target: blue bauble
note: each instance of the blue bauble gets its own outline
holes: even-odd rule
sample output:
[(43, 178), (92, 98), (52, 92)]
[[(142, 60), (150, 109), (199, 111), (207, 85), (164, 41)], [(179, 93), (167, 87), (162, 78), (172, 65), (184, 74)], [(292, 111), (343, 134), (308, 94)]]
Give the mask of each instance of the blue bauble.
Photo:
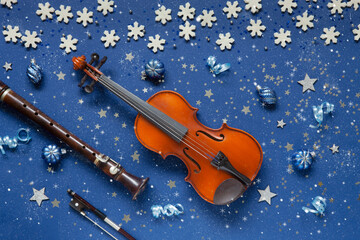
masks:
[(306, 170), (310, 168), (314, 159), (315, 153), (308, 150), (298, 150), (292, 155), (291, 159), (292, 165), (293, 163), (294, 168), (301, 171)]
[(267, 87), (263, 87), (257, 86), (257, 88), (260, 98), (261, 102), (266, 105), (275, 105), (277, 100), (276, 95), (276, 93), (271, 89)]
[(45, 146), (42, 151), (42, 157), (46, 162), (47, 164), (51, 165), (55, 165), (59, 164), (59, 163), (61, 159), (61, 152), (60, 148), (55, 145), (47, 145), (49, 146)]
[(163, 79), (165, 71), (164, 64), (158, 60), (156, 59), (150, 59), (145, 65), (145, 73), (148, 79), (152, 81), (158, 81), (162, 79)]
[(35, 60), (32, 60), (30, 64), (27, 69), (27, 74), (30, 79), (35, 85), (39, 85), (42, 80), (42, 70), (40, 66), (36, 64)]

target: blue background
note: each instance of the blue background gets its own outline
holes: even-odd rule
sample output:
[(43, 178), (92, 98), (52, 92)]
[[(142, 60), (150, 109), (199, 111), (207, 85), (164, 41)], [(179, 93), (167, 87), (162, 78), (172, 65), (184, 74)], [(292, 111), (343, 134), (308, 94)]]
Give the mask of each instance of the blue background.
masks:
[[(6, 43), (4, 38), (0, 38), (1, 56), (0, 64), (12, 62), (12, 70), (1, 69), (1, 80), (26, 99), (89, 144), (118, 161), (129, 171), (136, 175), (150, 178), (149, 187), (135, 203), (121, 185), (113, 182), (77, 153), (68, 153), (57, 170), (49, 172), (41, 156), (41, 149), (48, 144), (61, 144), (46, 132), (4, 104), (0, 107), (1, 136), (15, 135), (18, 128), (29, 128), (32, 141), (0, 156), (0, 239), (107, 239), (102, 232), (67, 206), (70, 199), (65, 190), (72, 188), (138, 239), (333, 239), (359, 239), (358, 224), (360, 220), (359, 133), (360, 91), (358, 70), (360, 49), (351, 31), (360, 23), (360, 11), (345, 7), (342, 18), (339, 14), (332, 16), (326, 5), (329, 1), (319, 0), (316, 4), (297, 0), (298, 6), (291, 15), (281, 12), (276, 1), (263, 1), (262, 10), (255, 15), (245, 9), (244, 1), (238, 1), (243, 9), (237, 19), (228, 20), (222, 11), (226, 1), (192, 1), (191, 5), (196, 8), (197, 17), (203, 8), (214, 10), (217, 20), (212, 28), (203, 28), (195, 19), (190, 22), (196, 25), (196, 38), (187, 42), (178, 36), (179, 25), (184, 23), (177, 15), (179, 6), (187, 1), (116, 1), (114, 11), (106, 16), (96, 10), (97, 1), (50, 1), (51, 6), (58, 10), (60, 4), (71, 5), (74, 16), (68, 24), (56, 22), (56, 16), (44, 22), (35, 14), (39, 1), (20, 1), (11, 9), (0, 7), (0, 25), (19, 26), (22, 35), (27, 30), (41, 32), (42, 43), (35, 49), (27, 49), (20, 43)], [(137, 140), (132, 127), (137, 113), (101, 86), (97, 86), (90, 96), (77, 87), (82, 74), (73, 72), (71, 60), (73, 56), (85, 55), (89, 58), (93, 51), (108, 56), (108, 60), (101, 70), (114, 80), (145, 100), (162, 89), (174, 90), (183, 95), (192, 106), (199, 108), (198, 116), (201, 122), (212, 128), (219, 128), (225, 118), (229, 125), (247, 131), (259, 141), (264, 151), (263, 165), (253, 185), (240, 199), (228, 206), (214, 206), (201, 199), (190, 185), (183, 180), (187, 173), (186, 166), (177, 158), (164, 159), (144, 148)], [(158, 86), (140, 79), (144, 63), (151, 58), (159, 58), (166, 65), (166, 81)], [(310, 172), (305, 176), (291, 169), (289, 158), (294, 151), (303, 148), (315, 150), (317, 156)], [(253, 82), (275, 89), (279, 102), (274, 110), (265, 109), (259, 102)], [(184, 215), (154, 219), (149, 208), (154, 204), (163, 205), (181, 203), (185, 209)], [(320, 105), (324, 100), (336, 105), (333, 116), (325, 115), (324, 125), (317, 129), (310, 128), (309, 124), (315, 124), (311, 106)], [(44, 81), (37, 89), (26, 76), (26, 69), (33, 57), (44, 70)], [(301, 208), (307, 205), (318, 195), (327, 198), (327, 209), (323, 217), (303, 212)], [(229, 71), (214, 78), (205, 65), (208, 55), (215, 55), (220, 63), (230, 62), (232, 66)], [(304, 32), (295, 26), (295, 17), (306, 10), (315, 17), (314, 28)], [(262, 38), (252, 38), (246, 30), (250, 19), (261, 19), (267, 28)], [(146, 26), (145, 38), (127, 41), (127, 26), (135, 21)], [(58, 47), (63, 33), (78, 38), (77, 51), (66, 54)], [(116, 30), (121, 39), (115, 47), (106, 49), (100, 40), (104, 30)], [(274, 44), (274, 35), (281, 27), (291, 31), (292, 43), (283, 48)], [(85, 28), (76, 22), (76, 12), (84, 7), (94, 12), (94, 22)], [(319, 39), (324, 29), (335, 25), (340, 34), (337, 44), (324, 45), (324, 40)], [(215, 43), (219, 33), (230, 32), (235, 41), (231, 50), (221, 51)], [(172, 21), (164, 25), (155, 21), (155, 12), (162, 3), (172, 10)], [(147, 47), (148, 37), (156, 34), (166, 40), (165, 50), (155, 54)], [(33, 194), (32, 188), (43, 189), (50, 200), (42, 203), (41, 207), (29, 200)], [(316, 90), (302, 93), (302, 86), (296, 82), (305, 78), (305, 74), (318, 79), (314, 86)], [(270, 204), (258, 202), (260, 195), (257, 190), (269, 186), (276, 195)], [(339, 147), (339, 153), (332, 154), (330, 147), (334, 144)], [(277, 121), (283, 119), (286, 125), (283, 129), (277, 127)], [(125, 59), (130, 52), (135, 57), (131, 62)], [(107, 111), (106, 117), (100, 118), (100, 109)], [(56, 199), (60, 201), (59, 208), (50, 203)], [(59, 72), (66, 74), (63, 81), (58, 79)], [(213, 95), (209, 98), (203, 95), (211, 89)], [(167, 184), (174, 180), (176, 187), (170, 188)], [(131, 156), (136, 152), (140, 155), (138, 161)], [(285, 147), (288, 143), (293, 145), (289, 152)], [(245, 115), (244, 107), (249, 107), (250, 112)], [(130, 216), (131, 221), (125, 221), (124, 215)]]

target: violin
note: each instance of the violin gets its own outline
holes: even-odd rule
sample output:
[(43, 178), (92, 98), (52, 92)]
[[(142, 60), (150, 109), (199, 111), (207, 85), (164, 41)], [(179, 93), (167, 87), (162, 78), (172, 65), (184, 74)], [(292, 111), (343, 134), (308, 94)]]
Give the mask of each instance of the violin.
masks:
[[(220, 205), (228, 204), (239, 198), (252, 183), (261, 167), (263, 155), (261, 147), (254, 137), (248, 133), (238, 129), (230, 127), (225, 123), (218, 129), (214, 129), (204, 126), (196, 117), (198, 109), (191, 106), (180, 94), (173, 91), (160, 91), (145, 101), (136, 96), (103, 74), (99, 69), (106, 61), (106, 56), (99, 62), (99, 54), (93, 53), (88, 64), (84, 56), (72, 58), (74, 70), (83, 70), (86, 74), (80, 82), (79, 87), (83, 86), (88, 75), (93, 81), (83, 89), (90, 94), (96, 81), (102, 85), (135, 109), (138, 113), (134, 128), (137, 139), (148, 149), (161, 155), (164, 159), (170, 155), (176, 156), (182, 160), (188, 169), (188, 174), (185, 181), (190, 183), (199, 195), (205, 200), (213, 204)], [(91, 65), (98, 62), (97, 67)]]

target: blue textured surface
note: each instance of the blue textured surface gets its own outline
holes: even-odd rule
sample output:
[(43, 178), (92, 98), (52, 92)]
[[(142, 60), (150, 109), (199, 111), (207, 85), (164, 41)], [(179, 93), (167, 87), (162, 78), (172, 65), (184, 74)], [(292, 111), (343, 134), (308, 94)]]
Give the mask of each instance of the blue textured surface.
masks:
[[(0, 39), (1, 55), (0, 65), (12, 62), (12, 69), (7, 72), (2, 68), (0, 78), (19, 94), (88, 143), (118, 161), (134, 175), (150, 177), (149, 187), (135, 203), (123, 187), (115, 183), (76, 153), (69, 153), (55, 172), (47, 171), (47, 166), (41, 158), (41, 150), (46, 145), (60, 143), (43, 130), (4, 104), (0, 107), (1, 136), (15, 136), (18, 128), (30, 128), (32, 141), (13, 150), (7, 150), (6, 156), (0, 156), (0, 239), (108, 239), (102, 232), (67, 206), (70, 199), (65, 190), (72, 188), (138, 239), (359, 239), (360, 205), (359, 147), (360, 93), (358, 69), (360, 49), (351, 31), (360, 23), (360, 11), (345, 7), (342, 18), (338, 15), (332, 16), (326, 5), (329, 1), (319, 0), (317, 4), (297, 0), (298, 6), (291, 15), (281, 12), (276, 1), (263, 1), (262, 11), (254, 15), (244, 9), (244, 1), (239, 1), (242, 11), (232, 25), (222, 11), (226, 1), (192, 1), (191, 5), (196, 8), (196, 17), (204, 8), (214, 10), (218, 22), (211, 28), (202, 28), (199, 22), (191, 21), (196, 27), (196, 38), (187, 42), (178, 36), (179, 26), (183, 21), (177, 17), (178, 7), (185, 1), (164, 1), (165, 6), (172, 9), (172, 21), (164, 25), (154, 21), (158, 2), (148, 1), (119, 1), (113, 12), (105, 16), (96, 11), (97, 1), (61, 1), (61, 5), (71, 5), (74, 16), (68, 24), (56, 23), (56, 18), (42, 22), (36, 14), (38, 1), (20, 1), (11, 9), (0, 6), (0, 21), (2, 26), (19, 26), (22, 35), (26, 30), (41, 31), (42, 43), (35, 49), (26, 49), (20, 42), (13, 44)], [(89, 58), (93, 51), (108, 56), (108, 61), (102, 68), (103, 72), (132, 92), (145, 100), (162, 89), (175, 90), (184, 96), (191, 105), (200, 109), (198, 115), (201, 122), (212, 128), (220, 127), (224, 118), (232, 126), (246, 131), (253, 135), (263, 147), (264, 161), (254, 185), (240, 199), (228, 206), (214, 206), (201, 199), (190, 185), (183, 180), (187, 173), (185, 166), (176, 158), (161, 159), (158, 155), (145, 149), (137, 140), (132, 127), (137, 113), (103, 87), (97, 86), (90, 96), (77, 87), (82, 75), (72, 69), (71, 57), (84, 54)], [(294, 150), (315, 147), (317, 156), (307, 176), (293, 172), (289, 160)], [(157, 58), (164, 62), (166, 70), (166, 82), (158, 85), (141, 80), (141, 72), (145, 63), (151, 58)], [(253, 82), (275, 89), (278, 97), (277, 108), (269, 110), (263, 108), (259, 102)], [(182, 204), (186, 212), (180, 216), (154, 219), (150, 211), (151, 205)], [(320, 105), (324, 100), (336, 105), (333, 117), (326, 115), (322, 126), (317, 130), (308, 126), (316, 123), (312, 113), (311, 105)], [(308, 205), (319, 194), (327, 199), (327, 208), (323, 217), (303, 213), (302, 207)], [(32, 57), (43, 68), (44, 80), (37, 89), (25, 74)], [(214, 78), (205, 65), (208, 55), (215, 55), (218, 61), (231, 63), (231, 69)], [(294, 18), (306, 10), (315, 16), (314, 28), (304, 33), (295, 24)], [(146, 26), (145, 38), (127, 41), (127, 26), (135, 21)], [(261, 38), (252, 38), (246, 30), (250, 19), (261, 19), (267, 28)], [(78, 39), (77, 51), (67, 55), (59, 46), (62, 34), (69, 34)], [(291, 31), (292, 42), (284, 48), (274, 44), (273, 34), (281, 27)], [(104, 30), (116, 30), (121, 39), (114, 48), (106, 49), (100, 40)], [(94, 22), (85, 28), (76, 22), (76, 12), (84, 7), (94, 12)], [(337, 44), (324, 45), (324, 40), (319, 39), (324, 29), (335, 25), (340, 34)], [(215, 43), (219, 33), (230, 32), (235, 41), (231, 50), (221, 51)], [(165, 49), (155, 54), (147, 47), (148, 37), (156, 34), (166, 39)], [(44, 187), (50, 200), (42, 203), (41, 207), (29, 200), (33, 194), (32, 187), (38, 190)], [(276, 195), (270, 207), (266, 202), (258, 202), (260, 196), (257, 189), (264, 189), (269, 185)], [(296, 82), (304, 79), (306, 72), (312, 78), (317, 78), (314, 91), (302, 92), (302, 86)], [(277, 127), (277, 121), (283, 119), (286, 124), (283, 129)], [(334, 144), (340, 148), (334, 155), (329, 148)], [(55, 9), (59, 9), (60, 1), (49, 1)], [(135, 57), (131, 62), (125, 59), (130, 52)], [(168, 181), (175, 181), (176, 187), (169, 188)], [(107, 112), (105, 117), (99, 118), (101, 109)], [(60, 72), (65, 74), (64, 80), (57, 78)], [(211, 89), (213, 95), (209, 97), (204, 94)], [(60, 202), (57, 207), (52, 203), (55, 199)], [(91, 33), (91, 40), (87, 35), (87, 31)]]

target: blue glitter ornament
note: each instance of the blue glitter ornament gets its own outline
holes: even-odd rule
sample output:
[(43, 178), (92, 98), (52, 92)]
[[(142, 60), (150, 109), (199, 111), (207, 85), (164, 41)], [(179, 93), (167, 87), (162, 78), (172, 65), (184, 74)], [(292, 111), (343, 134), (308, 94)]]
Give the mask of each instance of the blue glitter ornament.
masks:
[(298, 150), (292, 155), (291, 160), (291, 161), (293, 165), (296, 169), (301, 171), (306, 170), (310, 168), (315, 156), (315, 153), (308, 150)]
[(61, 149), (55, 145), (47, 145), (49, 146), (45, 146), (42, 151), (42, 158), (45, 160), (47, 164), (52, 165), (56, 165), (60, 162), (61, 158), (61, 153), (62, 155)]
[(145, 65), (145, 73), (148, 79), (154, 82), (158, 82), (162, 80), (164, 77), (165, 70), (164, 65), (160, 60), (154, 59), (150, 59)]
[(35, 85), (39, 85), (42, 80), (42, 70), (40, 66), (36, 64), (35, 60), (33, 59), (32, 59), (30, 64), (27, 69), (27, 75), (30, 79)]
[(255, 83), (253, 84), (255, 85), (257, 90), (260, 97), (261, 102), (266, 106), (268, 106), (275, 105), (277, 100), (276, 95), (276, 93), (271, 89), (267, 87), (262, 87), (259, 85)]

